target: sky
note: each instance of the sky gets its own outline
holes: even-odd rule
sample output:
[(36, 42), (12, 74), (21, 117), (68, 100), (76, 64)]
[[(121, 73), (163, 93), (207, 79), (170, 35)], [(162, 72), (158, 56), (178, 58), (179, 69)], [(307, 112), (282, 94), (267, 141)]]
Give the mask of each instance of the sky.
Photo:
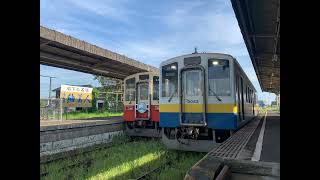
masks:
[[(167, 59), (184, 54), (191, 54), (196, 46), (199, 52), (217, 52), (230, 54), (236, 58), (257, 90), (259, 99), (267, 101), (269, 103), (275, 99), (275, 95), (267, 92), (262, 92), (258, 81), (235, 16), (230, 0), (165, 0), (159, 1), (139, 0), (40, 0), (40, 24), (44, 26), (74, 37), (76, 38), (134, 59), (153, 66), (158, 67), (161, 62)], [(48, 66), (40, 65), (40, 74), (58, 77), (53, 79), (52, 88), (58, 87), (62, 84), (91, 84), (98, 87), (98, 82), (93, 80), (93, 75)], [(40, 98), (48, 97), (49, 83), (49, 78), (40, 77)]]

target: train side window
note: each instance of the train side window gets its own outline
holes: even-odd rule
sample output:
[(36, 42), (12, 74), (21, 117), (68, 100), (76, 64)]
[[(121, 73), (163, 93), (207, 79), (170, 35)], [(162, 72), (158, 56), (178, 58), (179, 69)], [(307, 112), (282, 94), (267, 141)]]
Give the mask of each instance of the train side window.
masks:
[(249, 103), (251, 103), (251, 89), (249, 87)]
[(159, 100), (159, 76), (153, 76), (153, 100)]
[(162, 97), (177, 97), (178, 95), (178, 63), (174, 62), (176, 63), (169, 64), (162, 67)]
[(254, 91), (253, 90), (251, 91), (252, 95), (251, 98), (252, 96), (251, 103), (255, 102), (254, 101)]
[(246, 102), (248, 102), (248, 87), (246, 87)]
[(229, 96), (231, 95), (230, 76), (230, 71), (229, 62), (228, 60), (220, 59), (213, 59), (213, 58), (208, 60), (208, 73), (209, 91), (209, 96), (215, 96), (215, 94), (219, 96)]
[(248, 100), (250, 104), (251, 102), (251, 90), (249, 86), (248, 88)]
[(254, 101), (254, 93), (252, 89), (251, 91), (251, 103), (255, 102)]
[(125, 101), (134, 101), (135, 99), (135, 78), (129, 78), (131, 79), (127, 79), (125, 83)]

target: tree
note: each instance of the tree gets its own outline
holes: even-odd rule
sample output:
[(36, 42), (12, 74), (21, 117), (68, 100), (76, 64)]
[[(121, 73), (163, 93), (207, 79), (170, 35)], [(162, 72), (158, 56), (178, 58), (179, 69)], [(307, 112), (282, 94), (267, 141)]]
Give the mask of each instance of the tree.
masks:
[[(116, 100), (116, 95), (112, 93), (114, 93), (116, 91), (122, 91), (122, 80), (112, 78), (101, 76), (94, 76), (94, 80), (99, 80), (97, 81), (101, 84), (100, 93), (105, 93), (105, 110), (109, 110), (109, 102), (115, 102)], [(112, 80), (116, 81), (116, 85), (113, 86), (109, 85), (110, 86), (105, 86), (105, 82), (108, 80)]]
[(96, 104), (98, 96), (99, 98), (100, 92), (97, 88), (93, 87), (92, 94), (92, 106), (89, 110), (90, 112), (94, 112), (97, 111)]

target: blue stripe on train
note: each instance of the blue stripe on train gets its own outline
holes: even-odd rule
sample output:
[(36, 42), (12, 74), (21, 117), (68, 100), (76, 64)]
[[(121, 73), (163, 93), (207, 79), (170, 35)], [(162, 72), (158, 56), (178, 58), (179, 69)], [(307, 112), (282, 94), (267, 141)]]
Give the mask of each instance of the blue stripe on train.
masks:
[[(237, 127), (237, 115), (236, 115), (232, 113), (207, 113), (207, 120), (208, 126), (209, 128), (218, 129), (236, 129)], [(180, 118), (179, 113), (160, 113), (160, 124), (159, 122), (160, 127), (179, 127), (180, 125)], [(193, 113), (196, 114), (202, 114), (200, 113)], [(192, 113), (187, 113), (190, 114)]]
[(232, 113), (207, 113), (207, 120), (208, 126), (209, 128), (218, 129), (236, 129), (237, 127), (237, 115), (236, 115)]
[(160, 119), (159, 126), (162, 127), (179, 127), (180, 125), (180, 118), (179, 113), (160, 113)]
[(184, 115), (183, 119), (183, 123), (190, 123), (192, 124), (203, 123), (204, 120), (203, 117), (202, 113), (186, 113), (182, 114)]

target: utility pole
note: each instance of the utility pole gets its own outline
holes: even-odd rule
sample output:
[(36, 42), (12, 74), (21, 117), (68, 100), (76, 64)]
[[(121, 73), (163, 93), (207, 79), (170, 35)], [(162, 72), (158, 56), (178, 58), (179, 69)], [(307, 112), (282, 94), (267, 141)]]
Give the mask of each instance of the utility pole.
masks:
[(51, 95), (51, 91), (52, 79), (57, 77), (49, 76), (39, 75), (42, 77), (48, 77), (50, 80), (49, 91), (49, 95), (48, 100), (49, 98), (48, 102), (48, 106), (50, 101)]

